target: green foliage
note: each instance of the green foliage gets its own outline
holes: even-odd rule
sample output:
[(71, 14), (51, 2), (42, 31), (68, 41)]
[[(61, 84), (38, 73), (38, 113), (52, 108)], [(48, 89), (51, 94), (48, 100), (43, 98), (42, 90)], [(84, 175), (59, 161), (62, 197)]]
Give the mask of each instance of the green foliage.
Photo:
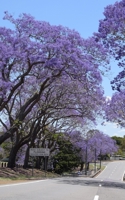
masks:
[(121, 147), (122, 150), (125, 151), (125, 135), (122, 140)]
[(79, 163), (80, 163), (80, 159), (78, 155), (79, 150), (75, 148), (74, 147), (71, 143), (70, 141), (62, 140), (64, 141), (60, 141), (58, 142), (59, 148), (59, 152), (53, 157), (54, 161), (54, 168), (55, 172), (60, 174), (64, 172), (68, 172), (72, 170), (74, 167), (78, 167)]
[(6, 140), (6, 141), (2, 143), (1, 147), (4, 149), (4, 153), (3, 157), (5, 158), (9, 157), (10, 151), (12, 147), (12, 141), (11, 143), (10, 139)]
[(116, 154), (118, 155), (125, 156), (125, 136), (122, 137), (114, 136), (111, 138), (113, 139), (117, 142), (116, 143), (119, 147), (118, 152)]
[(111, 138), (115, 140), (117, 145), (120, 146), (121, 146), (122, 142), (123, 137), (122, 139), (122, 137), (114, 136)]
[(18, 120), (20, 119), (17, 119), (14, 121), (14, 125), (18, 125), (16, 126), (22, 125), (22, 122)]

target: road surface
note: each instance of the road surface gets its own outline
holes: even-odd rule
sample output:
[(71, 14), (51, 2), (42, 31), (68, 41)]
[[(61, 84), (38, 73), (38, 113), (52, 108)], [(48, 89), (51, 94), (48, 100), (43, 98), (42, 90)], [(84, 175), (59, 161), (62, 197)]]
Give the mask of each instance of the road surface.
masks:
[[(125, 183), (121, 179), (121, 175), (125, 170), (125, 161), (119, 161), (117, 162), (109, 163), (104, 171), (99, 175), (95, 178), (75, 177), (65, 177), (53, 179), (49, 179), (38, 181), (34, 181), (26, 183), (15, 184), (7, 185), (1, 185), (0, 188), (0, 200), (125, 200)], [(114, 172), (114, 177), (113, 175)]]
[(111, 180), (116, 181), (121, 181), (123, 180), (123, 176), (125, 172), (125, 161), (115, 161), (113, 162), (109, 162), (105, 169), (104, 169), (102, 173), (97, 176), (97, 179), (104, 180), (106, 180), (113, 181)]

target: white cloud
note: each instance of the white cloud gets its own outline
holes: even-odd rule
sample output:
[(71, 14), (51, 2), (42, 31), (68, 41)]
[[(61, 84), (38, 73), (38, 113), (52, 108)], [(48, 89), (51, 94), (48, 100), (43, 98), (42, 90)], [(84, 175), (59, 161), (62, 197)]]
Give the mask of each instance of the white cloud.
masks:
[(118, 129), (119, 128), (117, 124), (115, 123), (111, 124), (113, 125), (113, 128)]
[(111, 137), (116, 135), (117, 136), (123, 137), (125, 134), (125, 129), (120, 129), (122, 128), (118, 127), (116, 123), (106, 122), (105, 122), (104, 126), (102, 125), (98, 125), (97, 128), (104, 133), (110, 136)]
[(125, 133), (125, 129), (122, 129), (117, 132), (121, 133), (123, 133), (121, 132)]

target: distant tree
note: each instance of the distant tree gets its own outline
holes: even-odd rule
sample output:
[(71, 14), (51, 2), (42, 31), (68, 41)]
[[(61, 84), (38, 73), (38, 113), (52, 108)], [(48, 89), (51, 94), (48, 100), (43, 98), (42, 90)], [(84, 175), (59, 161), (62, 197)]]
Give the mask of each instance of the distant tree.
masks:
[(88, 156), (88, 162), (89, 162), (96, 160), (97, 160), (99, 155), (104, 156), (102, 155), (110, 154), (110, 155), (116, 152), (117, 152), (117, 146), (115, 141), (109, 136), (98, 130), (93, 130), (94, 134), (87, 142)]
[(116, 136), (112, 136), (112, 139), (115, 140), (117, 145), (120, 146), (121, 146), (122, 142), (122, 137)]
[(122, 142), (121, 147), (124, 152), (125, 155), (125, 135), (122, 140)]
[(118, 151), (115, 153), (122, 156), (125, 156), (125, 137), (122, 137), (114, 136), (111, 138), (115, 140), (117, 145), (118, 145)]
[(85, 135), (83, 134), (79, 131), (73, 131), (68, 133), (68, 138), (69, 136), (70, 140), (75, 147), (81, 151), (79, 151), (79, 155), (81, 159), (82, 168), (84, 164), (84, 163), (88, 162), (87, 163), (97, 160), (100, 155), (102, 156), (108, 154), (112, 154), (116, 152), (117, 152), (118, 149), (116, 144), (115, 140), (114, 140), (109, 136), (100, 131), (95, 129), (96, 130), (92, 129), (94, 130), (89, 130)]
[(59, 150), (55, 156), (53, 156), (53, 162), (54, 166), (53, 164), (54, 170), (55, 172), (60, 174), (64, 172), (69, 172), (73, 170), (74, 168), (79, 166), (80, 162), (80, 158), (79, 154), (78, 154), (80, 150), (74, 147), (71, 142), (67, 140), (62, 139), (56, 144), (58, 144)]

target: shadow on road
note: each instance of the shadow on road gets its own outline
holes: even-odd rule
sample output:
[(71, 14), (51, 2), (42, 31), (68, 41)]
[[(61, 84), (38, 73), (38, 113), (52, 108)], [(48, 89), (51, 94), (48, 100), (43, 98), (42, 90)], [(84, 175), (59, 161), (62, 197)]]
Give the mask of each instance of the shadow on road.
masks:
[(101, 181), (92, 179), (84, 180), (80, 180), (76, 178), (72, 179), (66, 179), (66, 180), (64, 179), (60, 180), (62, 179), (58, 180), (58, 183), (63, 184), (63, 183), (66, 184), (78, 185), (85, 186), (93, 186), (97, 187), (101, 185), (103, 187), (118, 188), (125, 189), (125, 182), (121, 182), (105, 181)]

